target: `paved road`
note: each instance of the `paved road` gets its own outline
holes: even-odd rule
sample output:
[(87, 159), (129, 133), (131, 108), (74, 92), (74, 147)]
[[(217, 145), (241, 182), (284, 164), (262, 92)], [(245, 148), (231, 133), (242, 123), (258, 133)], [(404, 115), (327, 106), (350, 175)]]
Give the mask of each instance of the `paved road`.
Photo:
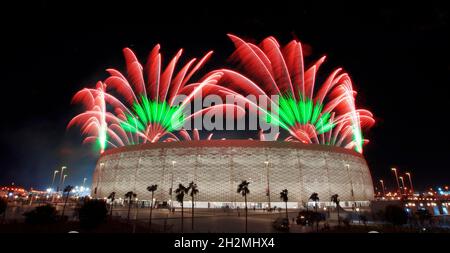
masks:
[[(245, 232), (245, 212), (241, 211), (239, 213), (235, 210), (230, 210), (225, 212), (221, 209), (205, 209), (195, 210), (194, 225), (194, 230), (192, 230), (191, 221), (191, 210), (187, 209), (184, 213), (184, 232), (216, 233), (221, 232), (236, 233)], [(258, 210), (256, 211), (250, 210), (248, 217), (248, 232), (263, 233), (269, 233), (278, 232), (272, 226), (272, 222), (278, 217), (285, 217), (285, 212), (281, 212), (269, 213)], [(181, 232), (181, 211), (178, 210), (173, 213), (166, 210), (153, 210), (153, 222), (154, 226), (162, 231), (173, 232)], [(139, 224), (147, 225), (149, 221), (149, 210), (148, 209), (135, 209), (130, 212), (130, 218), (132, 221), (136, 220)], [(116, 218), (120, 217), (126, 219), (129, 211), (125, 208), (116, 208), (113, 214)], [(293, 224), (291, 226), (291, 232), (310, 232), (311, 229)], [(297, 215), (298, 211), (290, 211), (289, 216), (290, 220)]]
[[(187, 208), (184, 212), (184, 232), (198, 232), (207, 233), (226, 232), (233, 233), (245, 232), (245, 211), (233, 209), (195, 209), (194, 231), (191, 227), (191, 209)], [(272, 223), (277, 217), (285, 217), (285, 211), (277, 212), (279, 211), (268, 213), (261, 210), (255, 210), (249, 209), (248, 220), (248, 232), (261, 233), (279, 232), (273, 228)], [(181, 210), (177, 209), (174, 213), (166, 209), (153, 209), (153, 228), (161, 232), (181, 232)], [(7, 220), (24, 221), (23, 213), (31, 210), (40, 204), (34, 203), (31, 205), (10, 205), (6, 214)], [(150, 212), (149, 208), (138, 208), (132, 207), (130, 213), (130, 222), (135, 222), (144, 226), (148, 226)], [(298, 214), (298, 210), (289, 210), (289, 218), (291, 222), (291, 228), (290, 232), (298, 233), (302, 233), (314, 231), (314, 228), (299, 226), (291, 221)], [(128, 207), (116, 206), (113, 210), (113, 218), (126, 220), (128, 215)], [(66, 208), (65, 213), (69, 218), (69, 220), (76, 220), (77, 216), (75, 210), (75, 205), (69, 204)], [(63, 203), (58, 203), (57, 207), (58, 213), (62, 212)]]

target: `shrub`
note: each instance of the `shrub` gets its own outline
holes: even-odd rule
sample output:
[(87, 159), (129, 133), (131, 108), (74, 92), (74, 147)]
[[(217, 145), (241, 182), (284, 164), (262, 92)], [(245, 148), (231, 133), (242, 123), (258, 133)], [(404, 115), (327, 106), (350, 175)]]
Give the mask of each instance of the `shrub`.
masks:
[(360, 216), (357, 214), (353, 212), (351, 212), (347, 214), (343, 220), (344, 225), (346, 226), (350, 226), (353, 221), (356, 220), (360, 219)]
[(31, 211), (24, 213), (25, 218), (25, 222), (29, 224), (46, 224), (55, 223), (57, 220), (57, 213), (56, 208), (49, 204), (48, 205), (42, 206), (37, 207)]
[(415, 215), (416, 219), (418, 219), (419, 220), (421, 225), (424, 225), (425, 220), (426, 221), (430, 221), (432, 218), (432, 216), (428, 209), (420, 209), (416, 211)]
[(304, 217), (300, 220), (302, 220), (308, 224), (313, 225), (311, 224), (317, 223), (321, 221), (325, 221), (326, 219), (326, 218), (325, 214), (317, 212), (312, 211), (308, 211), (302, 210), (304, 211), (300, 211), (297, 217)]
[(366, 215), (362, 214), (361, 214), (359, 218), (361, 222), (365, 225), (367, 225), (368, 219), (368, 217)]
[(402, 207), (394, 205), (387, 205), (385, 211), (385, 218), (386, 220), (394, 225), (402, 225), (407, 223), (407, 221), (408, 217), (406, 212)]
[(7, 206), (8, 202), (7, 204), (7, 199), (3, 198), (0, 198), (0, 215), (2, 215), (5, 211), (6, 213)]
[(97, 226), (102, 223), (106, 221), (108, 211), (107, 209), (106, 202), (102, 200), (86, 200), (83, 205), (82, 205), (78, 211), (79, 215), (80, 226), (83, 228), (91, 229)]

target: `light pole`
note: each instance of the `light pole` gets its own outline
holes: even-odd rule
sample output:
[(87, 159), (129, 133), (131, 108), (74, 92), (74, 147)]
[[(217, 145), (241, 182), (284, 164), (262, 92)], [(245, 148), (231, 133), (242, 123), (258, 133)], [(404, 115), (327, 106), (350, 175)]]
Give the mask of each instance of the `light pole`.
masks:
[(176, 161), (172, 161), (172, 166), (171, 179), (170, 194), (170, 204), (172, 210), (173, 208), (173, 198), (172, 200), (173, 192), (173, 178), (174, 168)]
[(67, 174), (63, 176), (62, 186), (62, 190), (64, 190), (64, 183), (67, 176)]
[(345, 164), (345, 165), (347, 169), (348, 176), (350, 179), (351, 189), (351, 193), (352, 199), (354, 203), (355, 208), (356, 206), (356, 204), (354, 198), (354, 192), (352, 180), (349, 172), (349, 164)]
[(270, 189), (269, 172), (269, 161), (266, 161), (264, 162), (266, 166), (267, 180), (267, 193), (266, 193), (268, 197), (268, 206), (270, 211), (271, 207), (270, 193)]
[(410, 185), (410, 190), (413, 195), (414, 195), (414, 190), (413, 186), (410, 172), (409, 172), (404, 173), (408, 176)]
[(405, 193), (406, 195), (405, 188), (406, 188), (404, 182), (404, 180), (402, 176), (399, 177), (400, 181), (401, 179), (402, 190), (403, 188), (403, 193)]
[(394, 172), (395, 178), (398, 188), (400, 194), (401, 196), (402, 192), (400, 186), (400, 185), (398, 177), (397, 170), (396, 168), (392, 168), (390, 169)]
[(97, 194), (100, 178), (100, 173), (102, 173), (103, 169), (104, 163), (100, 163), (100, 169), (97, 174), (96, 187), (95, 186), (94, 192), (95, 198), (97, 198)]
[(52, 185), (51, 183), (51, 188), (53, 191), (53, 187), (55, 179), (57, 173), (59, 173), (58, 169), (57, 171), (56, 169), (53, 174)]
[(58, 193), (61, 187), (61, 184), (63, 180), (63, 177), (64, 171), (66, 168), (66, 166), (62, 166), (61, 171), (59, 183), (57, 189), (57, 191)]
[(385, 193), (384, 182), (383, 180), (379, 180), (381, 184), (382, 190), (382, 196), (385, 197)]
[(57, 187), (58, 189), (55, 191), (53, 191), (53, 187), (57, 172), (58, 173), (60, 172), (57, 170), (55, 170), (53, 175), (52, 186), (51, 184), (52, 193), (51, 191), (52, 197), (51, 201), (54, 202), (55, 200), (55, 193), (57, 193), (59, 189), (59, 186)]

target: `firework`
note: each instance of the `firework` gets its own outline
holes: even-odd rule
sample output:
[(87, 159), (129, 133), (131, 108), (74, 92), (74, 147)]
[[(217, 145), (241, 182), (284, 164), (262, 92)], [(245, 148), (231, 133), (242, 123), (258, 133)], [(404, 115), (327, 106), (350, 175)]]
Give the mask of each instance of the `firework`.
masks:
[(95, 89), (83, 89), (76, 94), (71, 102), (80, 102), (84, 104), (86, 110), (82, 113), (78, 115), (69, 123), (68, 128), (75, 124), (81, 125), (82, 134), (87, 135), (84, 141), (85, 143), (90, 142), (97, 142), (100, 152), (104, 151), (108, 141), (107, 139), (106, 108), (104, 96), (105, 96), (105, 85), (101, 82), (97, 82)]
[[(73, 102), (83, 103), (86, 110), (73, 118), (69, 123), (68, 127), (75, 125), (81, 125), (82, 133), (87, 136), (84, 142), (92, 142), (97, 140), (101, 153), (108, 146), (115, 147), (150, 142), (156, 142), (166, 137), (168, 141), (180, 140), (173, 132), (181, 129), (185, 122), (205, 113), (229, 110), (235, 110), (244, 113), (243, 109), (234, 105), (218, 104), (197, 111), (187, 116), (183, 110), (197, 95), (202, 95), (203, 89), (207, 95), (211, 93), (209, 87), (214, 87), (223, 74), (219, 72), (209, 73), (198, 82), (190, 83), (191, 77), (201, 68), (211, 55), (211, 51), (198, 61), (194, 58), (184, 65), (179, 71), (175, 73), (175, 67), (181, 56), (182, 50), (178, 52), (163, 71), (159, 44), (151, 51), (145, 68), (141, 65), (132, 50), (128, 48), (123, 49), (126, 63), (127, 77), (117, 70), (113, 69), (106, 69), (110, 75), (103, 83), (99, 82), (95, 89), (85, 88), (74, 95)], [(180, 133), (183, 139), (191, 139), (184, 129)], [(198, 131), (194, 130), (194, 139), (198, 139)], [(178, 97), (183, 98), (177, 104)]]
[[(315, 80), (318, 69), (325, 60), (325, 56), (314, 63), (305, 72), (301, 43), (295, 40), (282, 47), (278, 44), (275, 38), (271, 37), (266, 38), (258, 45), (246, 42), (235, 35), (229, 35), (236, 48), (230, 58), (232, 63), (238, 67), (239, 72), (228, 69), (221, 69), (214, 73), (222, 73), (222, 77), (217, 85), (222, 86), (232, 92), (236, 92), (244, 96), (252, 94), (262, 96), (268, 101), (269, 108), (263, 108), (247, 100), (269, 123), (277, 125), (287, 130), (291, 134), (285, 141), (299, 141), (305, 143), (314, 143), (341, 146), (362, 153), (362, 145), (368, 141), (362, 137), (362, 128), (367, 128), (375, 124), (372, 115), (369, 111), (362, 109), (356, 109), (355, 102), (356, 93), (353, 89), (352, 81), (347, 73), (343, 72), (341, 68), (334, 70), (320, 87), (315, 87)], [(278, 95), (278, 101), (272, 100), (272, 95)]]
[[(126, 65), (126, 75), (115, 69), (106, 69), (110, 76), (103, 82), (98, 82), (95, 88), (85, 88), (75, 94), (73, 101), (85, 105), (85, 111), (74, 117), (68, 126), (79, 125), (86, 136), (84, 142), (92, 142), (96, 141), (101, 153), (107, 148), (150, 142), (165, 141), (200, 140), (198, 129), (192, 130), (192, 138), (182, 126), (188, 121), (207, 112), (222, 113), (227, 110), (233, 110), (235, 117), (241, 117), (247, 109), (260, 115), (269, 123), (280, 127), (288, 131), (290, 135), (284, 140), (340, 146), (362, 152), (363, 144), (369, 142), (362, 136), (362, 129), (368, 128), (374, 124), (373, 116), (368, 110), (357, 109), (355, 105), (356, 92), (349, 75), (340, 68), (333, 71), (320, 86), (316, 86), (316, 75), (325, 58), (321, 58), (305, 70), (301, 43), (294, 40), (282, 48), (273, 37), (266, 38), (258, 45), (246, 42), (238, 37), (229, 35), (236, 48), (230, 59), (239, 71), (228, 69), (220, 69), (212, 71), (196, 82), (190, 82), (191, 78), (205, 63), (211, 57), (212, 51), (199, 60), (191, 59), (176, 72), (176, 67), (182, 55), (182, 49), (175, 55), (164, 70), (159, 45), (155, 46), (149, 55), (146, 65), (142, 66), (133, 52), (128, 48), (123, 49)], [(244, 108), (233, 104), (218, 104), (186, 114), (184, 110), (197, 95), (206, 96), (212, 94), (224, 97), (232, 95), (236, 104), (245, 104)], [(249, 99), (247, 95), (254, 95), (260, 98), (259, 104)], [(266, 140), (261, 131), (258, 139)], [(275, 140), (280, 136), (276, 135)]]

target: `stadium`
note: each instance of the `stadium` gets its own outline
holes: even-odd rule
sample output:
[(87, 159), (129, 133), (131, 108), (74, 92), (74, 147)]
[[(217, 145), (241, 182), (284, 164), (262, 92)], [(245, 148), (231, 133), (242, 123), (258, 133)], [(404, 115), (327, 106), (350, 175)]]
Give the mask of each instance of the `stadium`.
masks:
[[(280, 206), (284, 206), (279, 194), (284, 188), (289, 190), (288, 208), (298, 208), (314, 204), (308, 199), (313, 192), (318, 193), (321, 207), (331, 205), (330, 200), (331, 195), (338, 194), (340, 198), (342, 207), (367, 206), (374, 196), (372, 180), (368, 166), (362, 154), (342, 147), (290, 142), (243, 140), (205, 140), (201, 141), (175, 142), (163, 142), (126, 146), (106, 150), (99, 158), (93, 177), (93, 197), (106, 198), (112, 192), (116, 192), (116, 199), (121, 198), (129, 191), (135, 192), (140, 201), (149, 202), (152, 194), (146, 189), (148, 185), (157, 184), (159, 189), (155, 192), (155, 201), (160, 204), (179, 206), (171, 189), (176, 189), (179, 183), (187, 186), (192, 180), (197, 184), (199, 191), (195, 203), (196, 208), (244, 207), (244, 199), (237, 191), (237, 185), (243, 180), (249, 181), (250, 192), (247, 197), (250, 208), (260, 208)], [(187, 195), (185, 206), (190, 207), (190, 199)]]
[[(367, 206), (373, 198), (373, 185), (369, 169), (363, 155), (363, 146), (369, 142), (362, 133), (375, 123), (371, 111), (356, 106), (356, 95), (351, 78), (342, 68), (337, 68), (320, 83), (315, 84), (318, 68), (325, 60), (325, 56), (305, 66), (301, 43), (295, 39), (282, 47), (274, 37), (268, 37), (257, 45), (230, 34), (228, 36), (236, 49), (230, 57), (231, 68), (216, 68), (198, 78), (194, 77), (211, 55), (211, 50), (200, 59), (194, 58), (175, 70), (175, 66), (183, 51), (179, 50), (163, 71), (159, 43), (151, 50), (146, 64), (141, 64), (136, 55), (129, 47), (123, 49), (126, 66), (126, 73), (110, 68), (106, 70), (110, 76), (103, 81), (98, 81), (94, 88), (83, 88), (74, 95), (73, 102), (83, 104), (84, 110), (69, 122), (68, 127), (79, 126), (85, 138), (83, 143), (95, 143), (101, 155), (97, 163), (93, 177), (92, 194), (95, 198), (106, 198), (113, 192), (120, 203), (126, 193), (133, 190), (139, 200), (147, 204), (151, 202), (151, 194), (146, 188), (151, 185), (159, 185), (154, 197), (157, 203), (166, 206), (179, 206), (174, 193), (179, 184), (186, 186), (191, 182), (197, 184), (199, 192), (195, 197), (195, 206), (200, 208), (215, 207), (244, 207), (245, 200), (237, 191), (237, 186), (244, 180), (250, 182), (247, 198), (251, 208), (277, 207), (284, 206), (280, 199), (280, 191), (288, 189), (288, 208), (296, 208), (313, 205), (309, 200), (312, 193), (317, 193), (321, 207), (332, 204), (330, 200), (332, 195), (339, 194), (341, 207)], [(282, 141), (278, 135), (268, 141), (258, 126), (244, 128), (260, 132), (259, 140), (210, 140), (217, 124), (195, 127), (189, 134), (186, 127), (197, 120), (212, 119), (217, 123), (226, 115), (227, 124), (236, 122), (244, 113), (246, 117), (263, 119), (266, 123), (289, 134)], [(202, 141), (197, 129), (210, 131)], [(201, 104), (191, 110), (191, 105)]]

